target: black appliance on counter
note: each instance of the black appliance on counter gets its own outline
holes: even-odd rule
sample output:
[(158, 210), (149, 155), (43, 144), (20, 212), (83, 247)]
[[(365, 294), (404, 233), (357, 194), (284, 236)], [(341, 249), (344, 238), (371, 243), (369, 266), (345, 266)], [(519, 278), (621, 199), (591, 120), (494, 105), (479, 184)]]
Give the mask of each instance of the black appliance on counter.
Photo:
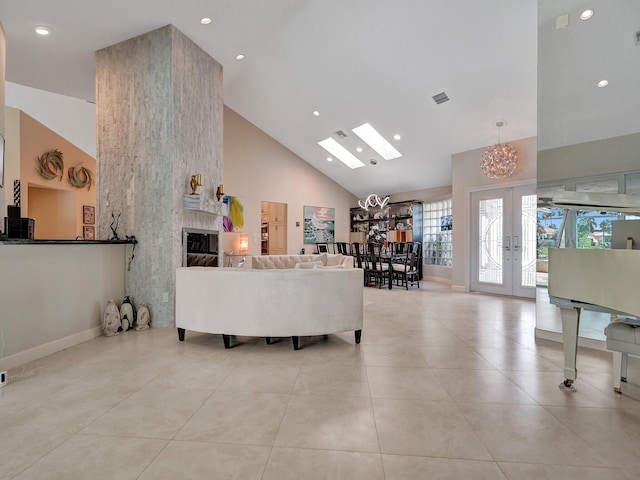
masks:
[(20, 215), (20, 206), (7, 206), (7, 217), (4, 218), (4, 234), (10, 239), (25, 239), (34, 240), (35, 220), (30, 218), (22, 218)]

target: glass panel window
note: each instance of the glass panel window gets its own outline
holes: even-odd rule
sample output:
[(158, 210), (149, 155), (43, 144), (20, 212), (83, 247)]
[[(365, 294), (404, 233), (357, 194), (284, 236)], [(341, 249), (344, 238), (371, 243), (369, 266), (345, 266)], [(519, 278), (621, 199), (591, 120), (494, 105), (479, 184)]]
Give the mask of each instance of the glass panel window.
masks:
[(436, 265), (448, 267), (452, 267), (452, 236), (453, 228), (452, 205), (452, 199), (448, 199), (437, 202), (427, 203), (423, 204), (423, 239), (424, 265)]

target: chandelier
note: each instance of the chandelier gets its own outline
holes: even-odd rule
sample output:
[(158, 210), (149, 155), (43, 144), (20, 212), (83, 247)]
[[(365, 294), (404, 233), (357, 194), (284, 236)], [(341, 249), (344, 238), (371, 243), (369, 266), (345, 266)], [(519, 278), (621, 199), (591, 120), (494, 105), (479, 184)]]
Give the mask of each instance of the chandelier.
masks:
[(500, 121), (495, 124), (498, 128), (498, 143), (487, 148), (483, 154), (480, 165), (483, 172), (488, 178), (502, 178), (511, 176), (515, 170), (517, 165), (517, 154), (516, 150), (511, 144), (505, 143), (500, 143), (500, 128), (505, 124)]
[(382, 198), (375, 194), (371, 194), (364, 200), (359, 200), (358, 203), (361, 208), (368, 211), (370, 207), (378, 207), (382, 209), (387, 205), (390, 199), (388, 195)]

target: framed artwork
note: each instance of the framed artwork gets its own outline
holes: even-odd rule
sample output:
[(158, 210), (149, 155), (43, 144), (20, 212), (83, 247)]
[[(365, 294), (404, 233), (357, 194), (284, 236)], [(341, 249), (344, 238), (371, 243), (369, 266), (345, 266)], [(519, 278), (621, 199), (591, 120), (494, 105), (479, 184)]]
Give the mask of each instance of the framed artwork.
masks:
[(84, 240), (95, 240), (95, 227), (93, 226), (84, 226), (83, 229), (83, 234)]
[(304, 206), (304, 244), (327, 243), (333, 243), (335, 238), (334, 236), (335, 224), (335, 208)]
[(95, 225), (95, 207), (93, 206), (89, 206), (85, 205), (84, 207), (83, 205), (83, 224)]

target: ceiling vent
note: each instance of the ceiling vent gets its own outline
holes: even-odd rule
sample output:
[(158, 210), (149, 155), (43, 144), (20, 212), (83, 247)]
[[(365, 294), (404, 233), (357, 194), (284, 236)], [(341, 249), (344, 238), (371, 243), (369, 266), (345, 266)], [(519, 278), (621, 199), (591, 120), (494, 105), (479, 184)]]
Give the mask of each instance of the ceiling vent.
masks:
[(347, 134), (343, 131), (341, 130), (339, 130), (335, 132), (338, 137), (343, 138), (347, 138)]
[(638, 32), (635, 32), (635, 44), (636, 46), (640, 46), (640, 31), (636, 31)]
[(436, 104), (441, 104), (446, 102), (450, 100), (446, 93), (444, 92), (442, 92), (432, 97)]

